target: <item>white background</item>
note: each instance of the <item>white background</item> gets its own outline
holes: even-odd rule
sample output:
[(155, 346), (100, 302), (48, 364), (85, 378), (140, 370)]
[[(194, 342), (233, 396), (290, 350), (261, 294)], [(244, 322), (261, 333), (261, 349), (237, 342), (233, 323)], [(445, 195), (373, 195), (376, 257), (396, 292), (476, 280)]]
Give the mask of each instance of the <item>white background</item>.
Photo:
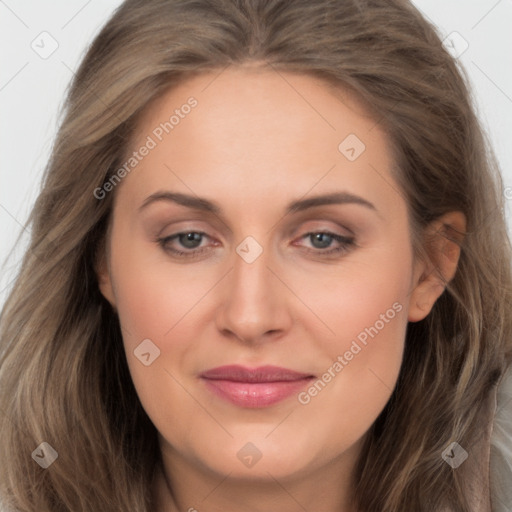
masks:
[[(86, 48), (114, 9), (120, 4), (121, 0), (0, 0), (0, 197), (0, 276), (0, 307), (15, 275), (18, 262), (28, 239), (28, 230), (24, 227), (28, 214), (37, 195), (41, 177), (56, 131), (58, 110), (62, 103), (65, 90)], [(510, 52), (512, 48), (512, 0), (415, 0), (414, 4), (437, 26), (443, 38), (456, 31), (470, 45), (458, 59), (469, 73), (474, 89), (479, 115), (490, 136), (502, 168), (506, 188), (512, 186), (512, 60)], [(59, 43), (56, 51), (46, 59), (41, 58), (31, 46), (41, 41), (41, 32), (47, 32)], [(512, 192), (511, 188), (503, 191), (508, 198), (507, 211), (509, 226), (512, 226), (511, 214)], [(19, 246), (8, 256), (19, 233), (23, 234)]]

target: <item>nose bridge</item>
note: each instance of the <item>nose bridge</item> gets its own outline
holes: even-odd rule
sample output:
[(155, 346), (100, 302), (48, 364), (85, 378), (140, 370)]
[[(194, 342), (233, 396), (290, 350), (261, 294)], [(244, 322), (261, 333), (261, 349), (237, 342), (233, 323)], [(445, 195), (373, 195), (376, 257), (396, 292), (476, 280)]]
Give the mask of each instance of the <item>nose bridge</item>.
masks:
[(271, 270), (273, 258), (272, 251), (263, 246), (252, 237), (247, 237), (237, 246), (233, 259), (233, 267), (227, 278), (227, 289), (225, 299), (220, 307), (218, 315), (219, 328), (224, 331), (230, 331), (238, 338), (248, 341), (256, 341), (267, 332), (282, 330), (287, 326), (286, 298), (280, 289), (280, 284)]
[(268, 268), (271, 264), (272, 257), (271, 252), (268, 248), (264, 248), (252, 237), (248, 237), (240, 243), (236, 249), (231, 276), (231, 296), (234, 300), (233, 306), (238, 307), (240, 313), (247, 314), (251, 309), (255, 315), (262, 313), (257, 311), (269, 304), (273, 299), (272, 285), (271, 281), (272, 275)]
[(271, 258), (268, 250), (260, 250), (249, 242), (242, 242), (237, 248), (234, 260), (234, 266), (231, 279), (234, 293), (239, 295), (239, 298), (257, 299), (265, 293), (265, 289), (269, 287), (269, 275), (271, 274), (268, 268)]

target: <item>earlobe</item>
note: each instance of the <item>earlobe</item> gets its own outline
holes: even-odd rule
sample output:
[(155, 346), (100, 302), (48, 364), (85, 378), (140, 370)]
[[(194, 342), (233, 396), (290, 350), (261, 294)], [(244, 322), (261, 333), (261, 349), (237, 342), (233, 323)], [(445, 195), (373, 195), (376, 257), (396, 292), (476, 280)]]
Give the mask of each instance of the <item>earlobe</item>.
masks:
[(100, 291), (107, 301), (111, 304), (114, 309), (116, 309), (115, 297), (113, 291), (111, 279), (108, 273), (106, 274), (98, 274), (98, 283)]
[(115, 295), (113, 289), (112, 281), (107, 260), (107, 257), (104, 244), (101, 244), (97, 254), (95, 269), (98, 285), (101, 293), (112, 306), (115, 311), (116, 307)]
[(441, 296), (445, 289), (445, 284), (442, 284), (438, 277), (431, 274), (416, 286), (412, 294), (409, 302), (408, 321), (412, 322), (416, 322), (424, 319), (430, 312), (437, 299)]
[(428, 256), (426, 261), (416, 261), (413, 285), (413, 290), (410, 296), (408, 315), (408, 321), (415, 322), (424, 319), (431, 311), (436, 301), (444, 291), (447, 285), (454, 277), (459, 263), (461, 247), (466, 227), (465, 215), (460, 212), (449, 212), (430, 224), (426, 230), (425, 249)]

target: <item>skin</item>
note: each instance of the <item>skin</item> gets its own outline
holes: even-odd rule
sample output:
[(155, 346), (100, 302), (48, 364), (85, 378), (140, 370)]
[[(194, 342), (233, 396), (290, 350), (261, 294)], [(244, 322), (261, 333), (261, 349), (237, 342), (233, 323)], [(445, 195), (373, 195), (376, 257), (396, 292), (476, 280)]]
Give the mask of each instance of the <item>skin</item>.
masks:
[[(117, 187), (105, 258), (97, 265), (100, 289), (119, 315), (130, 372), (142, 404), (158, 431), (165, 469), (156, 475), (154, 491), (158, 511), (285, 511), (354, 512), (352, 471), (367, 432), (388, 401), (399, 374), (407, 323), (425, 318), (444, 288), (440, 275), (450, 281), (456, 270), (459, 248), (442, 237), (434, 244), (431, 262), (416, 260), (412, 251), (406, 202), (390, 172), (393, 164), (388, 137), (356, 99), (309, 76), (241, 67), (197, 76), (173, 88), (148, 109), (141, 120), (131, 150), (141, 146), (154, 129), (192, 96), (199, 102)], [(227, 364), (254, 366), (272, 364), (321, 377), (366, 327), (373, 326), (397, 302), (402, 308), (307, 405), (300, 404), (296, 395), (264, 409), (244, 409), (213, 395), (199, 378), (201, 371)], [(372, 203), (376, 210), (354, 203), (324, 205), (284, 215), (289, 202), (335, 191), (348, 191)], [(163, 190), (195, 195), (218, 203), (220, 214), (201, 212), (163, 199), (138, 210), (150, 195)], [(204, 251), (193, 258), (175, 256), (154, 240), (183, 232), (205, 232), (195, 247)], [(149, 366), (142, 365), (133, 350), (148, 337), (160, 349), (160, 356)], [(349, 134), (355, 134), (367, 147), (352, 163), (337, 148)], [(321, 253), (343, 245), (332, 238), (320, 243), (306, 233), (326, 231), (355, 239), (355, 244), (336, 254)], [(252, 236), (264, 250), (254, 262), (248, 264), (235, 250), (247, 236)], [(250, 441), (263, 456), (253, 467), (246, 467), (236, 455)], [(463, 232), (466, 224), (462, 214), (453, 211), (429, 226), (434, 233), (444, 222)], [(189, 253), (195, 249), (175, 239), (166, 245)]]

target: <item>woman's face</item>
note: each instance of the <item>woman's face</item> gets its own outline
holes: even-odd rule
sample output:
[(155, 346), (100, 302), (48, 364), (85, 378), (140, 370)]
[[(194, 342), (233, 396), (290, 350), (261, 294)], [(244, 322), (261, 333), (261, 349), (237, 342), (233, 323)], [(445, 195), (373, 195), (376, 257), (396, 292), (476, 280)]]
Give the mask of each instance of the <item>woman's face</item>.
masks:
[[(140, 400), (159, 432), (163, 453), (182, 464), (225, 475), (282, 479), (353, 460), (364, 436), (389, 399), (400, 369), (413, 286), (418, 277), (413, 260), (406, 204), (393, 177), (389, 142), (377, 122), (368, 116), (359, 104), (310, 76), (271, 71), (228, 68), (224, 71), (194, 77), (171, 90), (144, 114), (120, 184), (112, 186), (115, 199), (108, 253), (108, 272), (101, 279), (101, 289), (119, 313), (130, 372)], [(274, 366), (283, 370), (254, 372), (243, 370)], [(234, 365), (240, 368), (213, 369)]]

